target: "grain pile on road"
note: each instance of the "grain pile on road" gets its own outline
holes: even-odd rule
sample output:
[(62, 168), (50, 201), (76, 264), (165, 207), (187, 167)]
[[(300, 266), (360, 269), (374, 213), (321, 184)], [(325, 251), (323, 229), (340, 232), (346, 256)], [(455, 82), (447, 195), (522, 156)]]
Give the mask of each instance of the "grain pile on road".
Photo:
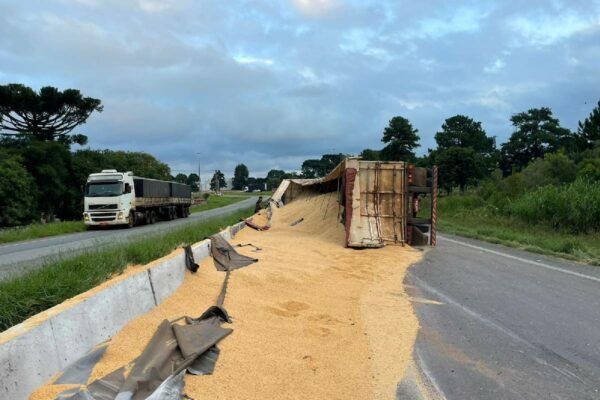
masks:
[[(259, 259), (257, 263), (233, 272), (229, 281), (224, 305), (232, 318), (234, 332), (219, 344), (221, 351), (213, 376), (185, 376), (185, 393), (193, 399), (394, 399), (396, 388), (410, 361), (418, 327), (418, 323), (402, 284), (408, 266), (420, 259), (420, 252), (407, 247), (393, 246), (369, 250), (354, 250), (343, 247), (345, 231), (338, 218), (337, 193), (299, 198), (280, 209), (273, 209), (272, 227), (267, 231), (241, 230), (231, 245), (253, 243), (260, 251), (250, 246), (236, 248), (240, 253)], [(220, 289), (224, 274), (215, 270), (212, 258), (205, 258), (196, 274), (188, 273), (184, 282), (177, 292), (151, 312), (132, 321), (112, 339), (110, 346), (90, 377), (90, 382), (130, 362), (138, 356), (163, 320), (176, 318), (183, 315), (196, 316), (214, 303)], [(56, 393), (70, 386), (47, 386), (35, 392), (31, 399), (53, 399)]]

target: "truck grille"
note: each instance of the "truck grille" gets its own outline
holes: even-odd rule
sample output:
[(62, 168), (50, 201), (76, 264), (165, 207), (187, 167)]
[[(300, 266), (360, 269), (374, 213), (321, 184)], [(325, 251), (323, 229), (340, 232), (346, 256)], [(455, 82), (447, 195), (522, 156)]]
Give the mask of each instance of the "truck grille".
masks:
[(116, 204), (93, 204), (95, 205), (90, 205), (88, 206), (89, 210), (103, 210), (118, 209), (118, 205)]
[(95, 222), (102, 222), (111, 221), (115, 220), (116, 216), (116, 213), (112, 212), (98, 212), (91, 214), (91, 220)]

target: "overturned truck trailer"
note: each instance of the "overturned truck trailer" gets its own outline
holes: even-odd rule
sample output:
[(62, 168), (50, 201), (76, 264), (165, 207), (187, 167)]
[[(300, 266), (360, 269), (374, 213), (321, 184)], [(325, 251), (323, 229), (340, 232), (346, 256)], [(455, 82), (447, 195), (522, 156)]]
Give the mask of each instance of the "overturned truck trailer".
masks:
[[(300, 179), (284, 180), (273, 195), (271, 200), (280, 205), (288, 203), (301, 196), (308, 194), (338, 192), (340, 222), (344, 224), (346, 233), (346, 246), (356, 248), (382, 247), (387, 244), (435, 245), (436, 237), (437, 183), (437, 168), (422, 168), (403, 162), (385, 162), (367, 161), (352, 157), (344, 160), (325, 177), (314, 179)], [(426, 197), (430, 197), (428, 210), (421, 209), (421, 200)]]

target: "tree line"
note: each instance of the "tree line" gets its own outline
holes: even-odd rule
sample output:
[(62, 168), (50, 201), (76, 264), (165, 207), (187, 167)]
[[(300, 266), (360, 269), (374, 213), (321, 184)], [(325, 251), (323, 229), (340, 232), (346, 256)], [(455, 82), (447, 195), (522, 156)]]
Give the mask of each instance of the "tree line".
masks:
[[(383, 130), (381, 140), (384, 145), (381, 149), (364, 149), (358, 154), (363, 160), (378, 161), (406, 161), (421, 166), (430, 167), (437, 164), (440, 168), (440, 186), (448, 193), (455, 189), (463, 192), (467, 187), (477, 185), (482, 181), (494, 177), (505, 178), (515, 174), (517, 180), (524, 173), (531, 181), (533, 174), (539, 177), (541, 169), (553, 181), (569, 182), (569, 177), (584, 176), (594, 180), (600, 180), (600, 100), (588, 117), (578, 123), (578, 128), (574, 132), (562, 126), (549, 107), (535, 108), (512, 115), (510, 121), (514, 129), (508, 140), (497, 147), (495, 136), (488, 135), (481, 123), (466, 115), (457, 115), (447, 118), (435, 134), (436, 148), (428, 150), (425, 155), (417, 156), (414, 151), (421, 146), (419, 132), (408, 119), (401, 116), (394, 116)], [(266, 179), (269, 190), (275, 189), (283, 179), (306, 179), (324, 177), (349, 154), (323, 154), (319, 159), (308, 159), (303, 162), (299, 172), (274, 169), (268, 172)], [(561, 173), (553, 174), (556, 169)]]
[[(417, 165), (430, 167), (437, 164), (440, 168), (440, 186), (448, 192), (456, 188), (462, 192), (469, 186), (473, 186), (493, 176), (506, 178), (514, 174), (518, 177), (524, 174), (530, 179), (540, 179), (541, 170), (549, 180), (564, 182), (581, 175), (594, 180), (600, 180), (600, 100), (588, 117), (579, 122), (577, 130), (573, 131), (563, 127), (548, 107), (536, 108), (512, 115), (510, 121), (514, 129), (508, 140), (497, 147), (495, 137), (488, 135), (481, 123), (465, 115), (456, 115), (446, 119), (435, 136), (437, 147), (429, 150), (422, 156), (416, 156), (415, 151), (419, 146), (420, 136), (409, 120), (401, 116), (393, 117), (383, 131), (381, 140), (385, 145), (380, 149), (363, 149), (359, 155), (363, 160), (380, 161), (406, 161)], [(305, 178), (324, 177), (348, 154), (324, 154), (320, 159), (304, 160), (298, 177)]]

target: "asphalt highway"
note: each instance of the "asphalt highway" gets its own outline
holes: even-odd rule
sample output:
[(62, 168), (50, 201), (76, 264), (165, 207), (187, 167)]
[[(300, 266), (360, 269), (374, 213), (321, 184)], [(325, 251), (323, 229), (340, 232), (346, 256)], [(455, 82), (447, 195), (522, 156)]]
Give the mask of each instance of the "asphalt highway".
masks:
[(255, 204), (257, 197), (252, 197), (245, 200), (226, 206), (192, 214), (188, 218), (159, 222), (155, 224), (135, 227), (131, 229), (115, 228), (94, 230), (27, 241), (11, 243), (0, 245), (0, 280), (20, 275), (37, 268), (41, 268), (45, 262), (58, 257), (66, 257), (86, 251), (93, 251), (110, 245), (179, 227), (214, 217), (224, 216), (240, 209), (246, 208)]
[[(439, 236), (437, 247), (427, 251), (422, 262), (411, 267), (405, 283), (421, 325), (414, 351), (415, 367), (431, 393), (423, 398), (456, 399), (600, 399), (600, 268), (538, 255), (510, 248), (452, 236)], [(403, 396), (401, 383), (398, 398), (411, 397)]]

